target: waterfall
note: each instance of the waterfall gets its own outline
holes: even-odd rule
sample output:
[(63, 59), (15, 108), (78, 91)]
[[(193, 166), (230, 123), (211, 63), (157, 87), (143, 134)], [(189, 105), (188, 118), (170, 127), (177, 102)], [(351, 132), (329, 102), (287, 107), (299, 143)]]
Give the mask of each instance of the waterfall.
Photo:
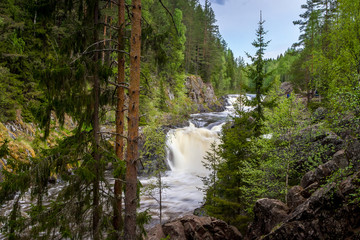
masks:
[[(167, 171), (162, 180), (169, 188), (164, 189), (162, 201), (163, 209), (163, 219), (166, 220), (182, 216), (193, 212), (193, 210), (201, 206), (203, 199), (203, 193), (200, 189), (204, 186), (200, 177), (206, 176), (208, 172), (203, 165), (204, 158), (206, 154), (211, 148), (212, 143), (218, 144), (221, 131), (223, 125), (229, 118), (235, 114), (234, 105), (239, 95), (228, 95), (226, 101), (227, 104), (225, 112), (191, 114), (190, 126), (171, 130), (167, 135), (166, 143), (167, 147), (167, 160), (171, 170)], [(147, 198), (143, 196), (141, 202), (142, 209), (149, 209), (155, 221), (152, 224), (158, 223), (157, 216), (158, 203), (153, 199)], [(142, 184), (146, 185), (155, 179), (141, 179)], [(249, 98), (252, 96), (246, 96)]]
[[(203, 200), (203, 192), (199, 189), (204, 186), (199, 176), (205, 176), (209, 173), (203, 166), (204, 157), (209, 150), (212, 142), (218, 144), (222, 126), (231, 115), (234, 115), (234, 109), (233, 105), (239, 95), (229, 95), (227, 98), (227, 106), (225, 112), (209, 113), (201, 113), (191, 115), (190, 123), (188, 127), (180, 128), (169, 131), (166, 142), (167, 146), (167, 160), (171, 169), (165, 173), (162, 179), (163, 183), (168, 186), (163, 192), (162, 204), (163, 206), (163, 219), (164, 221), (185, 215), (193, 212), (196, 208), (200, 207)], [(142, 195), (140, 211), (148, 209), (153, 218), (149, 226), (159, 223), (157, 216), (158, 212), (158, 202), (149, 196)], [(30, 209), (33, 202), (31, 198), (30, 189), (20, 200), (22, 214), (26, 214)], [(55, 196), (61, 188), (65, 185), (59, 181), (57, 184), (50, 186), (48, 198), (44, 199), (45, 204), (53, 196)], [(0, 213), (8, 216), (14, 199), (0, 206)], [(144, 186), (155, 180), (147, 177), (143, 177), (139, 179)], [(110, 184), (114, 184), (110, 171), (108, 177)], [(6, 239), (0, 232), (0, 239)]]
[(191, 122), (189, 127), (177, 129), (170, 131), (167, 138), (168, 162), (170, 166), (172, 171), (183, 171), (188, 172), (199, 175), (206, 173), (206, 169), (203, 166), (202, 160), (203, 161), (207, 151), (209, 151), (212, 143), (218, 144), (219, 139), (219, 132), (221, 127), (215, 125), (212, 129), (202, 128), (198, 128)]

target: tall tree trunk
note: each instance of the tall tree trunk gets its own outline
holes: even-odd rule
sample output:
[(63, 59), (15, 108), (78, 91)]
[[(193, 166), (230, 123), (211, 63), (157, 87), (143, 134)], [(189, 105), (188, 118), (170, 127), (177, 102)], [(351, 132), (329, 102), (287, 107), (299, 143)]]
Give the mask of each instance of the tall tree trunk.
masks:
[(138, 137), (139, 115), (140, 76), (141, 41), (141, 0), (132, 0), (132, 26), (130, 43), (131, 41), (130, 60), (130, 77), (129, 96), (128, 119), (128, 134), (127, 145), (126, 168), (126, 175), (125, 179), (126, 181), (125, 204), (125, 219), (124, 238), (127, 240), (136, 240), (136, 217), (137, 195), (137, 170), (136, 166), (138, 158)]
[[(94, 93), (94, 107), (93, 122), (94, 144), (95, 174), (96, 176), (93, 185), (93, 227), (92, 225), (93, 239), (100, 239), (100, 230), (99, 226), (100, 214), (99, 198), (100, 176), (100, 156), (99, 151), (100, 139), (99, 134), (100, 130), (99, 121), (99, 106), (100, 84), (98, 74), (98, 70), (97, 63), (99, 59), (99, 55), (98, 52), (95, 52), (94, 57), (95, 70), (94, 71), (94, 87), (93, 85)], [(94, 30), (93, 34), (94, 42), (98, 42), (98, 27), (99, 9), (98, 0), (94, 1)], [(98, 48), (98, 43), (95, 47)]]
[[(125, 25), (125, 0), (118, 0), (118, 23), (119, 27), (118, 34), (118, 84), (124, 84), (125, 80), (125, 59), (124, 54), (120, 51), (123, 51), (125, 47), (124, 41)], [(117, 91), (117, 100), (116, 123), (116, 154), (118, 158), (118, 161), (123, 161), (124, 141), (122, 136), (124, 132), (124, 110), (125, 96), (123, 87), (118, 86)], [(115, 175), (115, 181), (114, 192), (115, 196), (114, 215), (113, 224), (115, 231), (119, 231), (123, 227), (122, 212), (122, 181), (124, 177), (121, 175)], [(117, 236), (118, 240), (120, 237), (118, 234)]]
[[(103, 38), (104, 40), (106, 39), (107, 29), (107, 22), (108, 16), (105, 15), (104, 22), (105, 22), (103, 34)], [(106, 63), (105, 62), (105, 51), (103, 51), (102, 54), (102, 64)], [(106, 45), (107, 45), (106, 41), (104, 41), (103, 46), (104, 49), (106, 49)]]

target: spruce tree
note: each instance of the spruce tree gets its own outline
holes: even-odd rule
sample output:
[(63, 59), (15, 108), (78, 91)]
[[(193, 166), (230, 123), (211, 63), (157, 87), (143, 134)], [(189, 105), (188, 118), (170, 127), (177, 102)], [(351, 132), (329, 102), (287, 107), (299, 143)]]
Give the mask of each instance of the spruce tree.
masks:
[(270, 89), (271, 85), (265, 86), (264, 82), (267, 77), (272, 73), (270, 72), (266, 72), (265, 66), (266, 60), (264, 57), (264, 53), (270, 41), (265, 41), (265, 36), (266, 32), (263, 26), (265, 22), (262, 18), (262, 14), (260, 11), (260, 20), (258, 24), (258, 28), (256, 31), (256, 38), (252, 44), (257, 50), (254, 56), (249, 55), (251, 54), (246, 53), (251, 60), (252, 64), (247, 71), (247, 75), (250, 80), (254, 83), (254, 87), (250, 87), (249, 89), (251, 92), (255, 92), (256, 96), (253, 100), (249, 100), (247, 104), (255, 108), (252, 112), (252, 116), (255, 122), (254, 135), (256, 137), (260, 136), (262, 130), (264, 118), (264, 108), (270, 106), (271, 106), (271, 102), (266, 102), (264, 98), (266, 94)]
[[(247, 55), (253, 60), (253, 65), (249, 67), (248, 76), (253, 81), (255, 86), (252, 90), (257, 94), (254, 100), (248, 100), (245, 95), (240, 96), (236, 108), (236, 116), (232, 119), (233, 121), (224, 126), (219, 149), (208, 155), (211, 164), (218, 161), (218, 166), (212, 166), (212, 180), (207, 178), (203, 179), (207, 190), (205, 201), (205, 208), (210, 215), (223, 219), (229, 223), (236, 226), (241, 230), (245, 229), (252, 216), (252, 207), (255, 200), (261, 194), (261, 190), (257, 186), (261, 173), (258, 169), (259, 164), (256, 160), (256, 151), (253, 151), (253, 144), (254, 138), (260, 137), (263, 131), (264, 112), (264, 108), (270, 106), (273, 102), (265, 102), (264, 97), (271, 86), (264, 86), (264, 80), (270, 74), (265, 72), (265, 65), (264, 52), (269, 42), (265, 42), (264, 38), (265, 32), (263, 26), (264, 22), (260, 15), (259, 27), (256, 32), (257, 39), (251, 44), (257, 48), (256, 56)], [(246, 105), (252, 106), (253, 110), (249, 111), (245, 110)], [(214, 184), (214, 170), (216, 170), (216, 179)], [(210, 167), (207, 163), (205, 166)], [(221, 158), (220, 162), (217, 158)]]

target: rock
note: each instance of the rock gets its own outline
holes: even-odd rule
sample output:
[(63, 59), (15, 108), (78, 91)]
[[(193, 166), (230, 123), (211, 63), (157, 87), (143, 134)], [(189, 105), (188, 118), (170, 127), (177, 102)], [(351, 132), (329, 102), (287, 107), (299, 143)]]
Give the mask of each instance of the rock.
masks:
[(158, 225), (149, 231), (148, 236), (144, 239), (151, 240), (158, 240), (169, 236), (171, 240), (238, 240), (242, 239), (241, 233), (234, 227), (227, 224), (223, 221), (210, 217), (200, 217), (192, 215), (188, 215), (170, 222), (162, 225)]
[(312, 118), (313, 122), (317, 122), (322, 120), (325, 119), (327, 113), (328, 113), (326, 109), (322, 107), (317, 108), (314, 112), (313, 111)]
[(295, 209), (298, 205), (302, 204), (306, 200), (302, 193), (305, 190), (300, 186), (294, 186), (288, 191), (287, 198), (287, 204), (291, 210)]
[(146, 238), (148, 240), (158, 240), (166, 237), (162, 229), (162, 226), (159, 224), (157, 225), (148, 232)]
[(288, 206), (279, 200), (273, 199), (264, 198), (257, 201), (254, 208), (254, 213), (255, 215), (254, 220), (249, 227), (247, 234), (245, 239), (257, 239), (263, 235), (267, 234), (278, 224), (288, 217), (289, 210)]
[(293, 91), (293, 87), (291, 83), (289, 82), (283, 82), (282, 84), (281, 82), (280, 88), (282, 92), (282, 94), (286, 94), (285, 95), (289, 94)]
[(336, 152), (333, 157), (333, 161), (341, 168), (344, 168), (348, 166), (349, 164), (349, 163), (346, 156), (345, 150), (340, 150)]
[(181, 221), (176, 221), (168, 223), (167, 223), (162, 226), (163, 231), (165, 235), (166, 236), (170, 236), (171, 239), (176, 240), (180, 240), (187, 239), (186, 236), (184, 227)]
[(315, 170), (315, 176), (317, 180), (318, 182), (326, 177), (331, 175), (331, 173), (338, 169), (338, 167), (336, 163), (332, 160), (331, 160), (323, 164), (318, 166)]
[(350, 139), (350, 138), (346, 140), (347, 144), (345, 154), (346, 152), (347, 159), (351, 159), (352, 163), (353, 163), (355, 168), (358, 169), (360, 169), (360, 141), (356, 139)]
[(340, 150), (334, 154), (333, 159), (329, 161), (324, 164), (320, 165), (314, 170), (310, 171), (305, 174), (301, 180), (301, 187), (305, 188), (307, 187), (311, 184), (315, 182), (319, 182), (323, 181), (326, 177), (331, 175), (334, 172), (340, 168), (344, 168), (348, 166), (349, 164), (344, 150)]
[(304, 198), (309, 198), (320, 186), (321, 185), (317, 182), (311, 184), (302, 191), (301, 194)]
[(300, 183), (301, 187), (305, 188), (313, 183), (317, 181), (316, 175), (314, 170), (307, 172), (302, 178)]
[(360, 206), (355, 199), (353, 194), (359, 194), (358, 190), (360, 186), (360, 171), (338, 183), (332, 182), (319, 189), (309, 198), (295, 209), (284, 222), (262, 239), (265, 239), (338, 239), (359, 239), (358, 229), (360, 229)]
[(197, 105), (197, 111), (201, 112), (214, 111), (222, 111), (226, 108), (224, 106), (220, 104), (216, 96), (213, 88), (211, 84), (212, 83), (204, 83), (201, 78), (202, 77), (192, 75), (188, 77), (187, 76), (185, 83), (185, 84), (186, 89), (187, 87), (188, 95), (193, 102)]

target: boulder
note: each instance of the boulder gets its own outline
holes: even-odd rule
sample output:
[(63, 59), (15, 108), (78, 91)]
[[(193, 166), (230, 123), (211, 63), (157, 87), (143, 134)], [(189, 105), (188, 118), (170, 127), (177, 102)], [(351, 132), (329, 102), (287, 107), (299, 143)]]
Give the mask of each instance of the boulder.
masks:
[(310, 171), (305, 174), (301, 180), (301, 187), (305, 188), (314, 183), (323, 181), (326, 177), (331, 175), (334, 172), (340, 168), (344, 168), (348, 166), (349, 164), (346, 154), (344, 150), (340, 150), (334, 154), (332, 160), (329, 161), (324, 164), (320, 165), (314, 170)]
[(300, 186), (294, 186), (288, 191), (287, 198), (287, 203), (288, 207), (292, 210), (296, 208), (296, 207), (304, 202), (305, 202), (306, 198), (302, 195), (302, 192), (305, 190)]
[(345, 150), (340, 150), (336, 152), (333, 157), (333, 161), (337, 164), (339, 168), (344, 168), (348, 166), (349, 164), (349, 163), (346, 156)]
[(314, 192), (311, 197), (307, 199), (304, 203), (299, 206), (285, 219), (286, 220), (262, 239), (329, 239), (359, 239), (360, 219), (360, 206), (353, 194), (359, 195), (358, 190), (360, 186), (360, 173), (358, 172), (342, 180), (339, 184), (332, 182)]
[(313, 112), (312, 117), (313, 122), (318, 122), (325, 119), (325, 118), (328, 113), (328, 112), (325, 108), (321, 107), (318, 108)]
[(171, 240), (241, 240), (242, 236), (240, 232), (234, 227), (227, 224), (223, 221), (210, 217), (200, 217), (192, 215), (188, 215), (183, 217), (161, 225), (156, 226), (148, 232), (146, 239), (149, 240), (160, 240), (161, 238), (165, 238), (169, 236)]
[(247, 234), (245, 239), (257, 239), (263, 235), (267, 234), (278, 224), (285, 220), (288, 216), (289, 210), (288, 206), (279, 200), (273, 199), (264, 198), (257, 201), (254, 208), (254, 213), (255, 215), (254, 220), (249, 227)]
[(164, 233), (161, 225), (159, 224), (157, 225), (150, 230), (147, 234), (146, 239), (149, 240), (157, 240), (162, 239), (166, 237)]
[(317, 182), (315, 182), (311, 184), (304, 189), (301, 193), (301, 195), (305, 198), (309, 198), (320, 186), (321, 185)]
[(360, 142), (359, 140), (348, 137), (347, 142), (346, 150), (345, 152), (347, 159), (351, 159), (352, 163), (353, 163), (355, 168), (358, 169), (360, 169)]
[(169, 235), (173, 240), (180, 240), (187, 239), (186, 236), (184, 226), (182, 222), (180, 221), (172, 221), (174, 222), (167, 223), (162, 226), (163, 231), (166, 237), (167, 236)]
[(317, 180), (316, 175), (314, 170), (307, 172), (302, 178), (300, 183), (301, 187), (305, 188), (313, 183), (315, 183)]

